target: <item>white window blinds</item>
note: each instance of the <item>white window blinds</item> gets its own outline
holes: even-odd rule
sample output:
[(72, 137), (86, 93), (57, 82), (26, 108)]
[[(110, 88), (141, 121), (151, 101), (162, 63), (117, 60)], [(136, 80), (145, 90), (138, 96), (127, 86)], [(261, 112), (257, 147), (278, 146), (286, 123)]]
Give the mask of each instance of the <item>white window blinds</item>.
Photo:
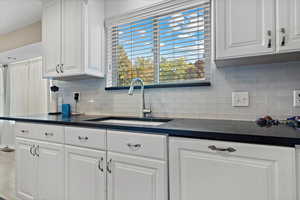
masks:
[(107, 26), (107, 45), (108, 49), (107, 60), (108, 69), (107, 80), (107, 87), (124, 86), (128, 86), (133, 78), (139, 77), (143, 79), (146, 84), (157, 84), (207, 81), (209, 78), (209, 69), (211, 49), (210, 46), (211, 25), (210, 14), (210, 2), (206, 2), (192, 7), (176, 9), (171, 12), (162, 13), (152, 16), (145, 16), (141, 15), (133, 18), (122, 23), (122, 21)]

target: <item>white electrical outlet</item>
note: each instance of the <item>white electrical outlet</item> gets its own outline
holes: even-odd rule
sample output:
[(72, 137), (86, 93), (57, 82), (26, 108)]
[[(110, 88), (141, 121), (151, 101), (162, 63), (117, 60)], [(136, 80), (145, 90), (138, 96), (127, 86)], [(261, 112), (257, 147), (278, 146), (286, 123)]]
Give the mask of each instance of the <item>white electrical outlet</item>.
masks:
[(249, 93), (247, 92), (232, 92), (232, 106), (235, 107), (248, 107), (249, 105)]
[(293, 99), (293, 103), (294, 107), (300, 107), (300, 90), (294, 90), (293, 97), (294, 101)]

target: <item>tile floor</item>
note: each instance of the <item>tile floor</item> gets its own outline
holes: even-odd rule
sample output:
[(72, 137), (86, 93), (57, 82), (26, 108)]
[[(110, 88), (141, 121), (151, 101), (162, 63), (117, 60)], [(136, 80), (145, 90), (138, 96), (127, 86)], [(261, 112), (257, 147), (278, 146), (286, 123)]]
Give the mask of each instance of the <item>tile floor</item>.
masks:
[(4, 198), (6, 200), (15, 200), (15, 185), (14, 187), (15, 181), (15, 153), (5, 153), (0, 151), (0, 197)]

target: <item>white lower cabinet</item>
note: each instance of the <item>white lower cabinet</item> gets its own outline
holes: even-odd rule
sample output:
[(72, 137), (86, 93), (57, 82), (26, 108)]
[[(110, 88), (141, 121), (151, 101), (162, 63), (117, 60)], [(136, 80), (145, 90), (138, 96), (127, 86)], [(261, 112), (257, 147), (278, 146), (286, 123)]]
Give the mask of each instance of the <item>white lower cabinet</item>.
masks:
[(65, 188), (66, 200), (106, 200), (106, 151), (92, 150), (90, 149), (71, 146), (66, 146), (65, 151), (65, 156), (66, 186)]
[(107, 184), (108, 188), (108, 200), (168, 200), (167, 173), (167, 165), (165, 161), (151, 159), (144, 157), (140, 157), (116, 153), (108, 152), (108, 180)]
[(17, 138), (16, 143), (16, 153), (17, 151), (16, 160), (17, 164), (16, 167), (17, 171), (16, 172), (17, 179), (16, 194), (18, 200), (54, 200), (52, 199), (60, 200), (64, 200), (64, 145), (25, 139)]
[(295, 149), (291, 148), (270, 146), (225, 142), (176, 138), (171, 138), (169, 146), (170, 158), (170, 190), (171, 200), (197, 200), (201, 199), (214, 200), (255, 200), (296, 200), (295, 159)]
[(33, 141), (22, 139), (18, 139), (17, 137), (16, 142), (16, 196), (18, 200), (35, 200), (37, 196), (36, 192), (37, 192), (36, 188), (37, 184), (37, 163), (35, 160), (35, 158), (31, 152), (33, 145)]

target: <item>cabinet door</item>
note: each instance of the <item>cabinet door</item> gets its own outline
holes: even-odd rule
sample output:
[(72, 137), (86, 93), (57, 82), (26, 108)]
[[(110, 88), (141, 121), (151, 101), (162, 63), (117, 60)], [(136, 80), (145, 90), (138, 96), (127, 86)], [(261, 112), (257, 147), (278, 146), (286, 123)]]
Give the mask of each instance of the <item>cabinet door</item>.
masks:
[(57, 144), (45, 142), (35, 142), (38, 146), (36, 151), (37, 155), (38, 165), (38, 170), (36, 171), (38, 179), (38, 185), (37, 189), (38, 193), (38, 199), (43, 200), (64, 200), (64, 146), (60, 144)]
[(275, 52), (275, 1), (273, 0), (224, 0), (220, 1), (216, 1), (216, 58), (221, 59), (252, 56), (258, 55), (269, 54)]
[(108, 200), (168, 200), (167, 169), (166, 161), (154, 160), (146, 158), (126, 155), (116, 153), (108, 152)]
[(36, 193), (37, 179), (36, 177), (37, 165), (36, 159), (30, 151), (31, 148), (32, 150), (33, 143), (32, 141), (24, 139), (17, 138), (16, 141), (16, 197), (21, 200), (35, 200), (37, 195)]
[(84, 46), (84, 39), (85, 31), (84, 33), (85, 16), (85, 12), (86, 4), (84, 0), (62, 0), (62, 65), (63, 63), (62, 72), (63, 76), (75, 75), (81, 72), (83, 68), (83, 64)]
[(278, 0), (278, 8), (277, 12), (278, 16), (278, 26), (277, 30), (278, 34), (277, 40), (278, 44), (278, 48), (279, 52), (283, 52), (298, 51), (300, 50), (300, 0)]
[[(218, 200), (222, 199), (229, 200), (296, 200), (295, 189), (296, 182), (295, 179), (295, 150), (291, 148), (269, 146), (234, 143), (203, 140), (197, 140), (177, 138), (170, 138), (170, 188), (171, 200), (198, 200), (201, 195), (201, 199)], [(233, 152), (219, 151), (215, 148), (221, 148), (225, 150), (230, 147), (229, 151), (236, 150)]]
[(50, 0), (45, 2), (43, 5), (43, 18), (42, 22), (43, 26), (43, 53), (43, 77), (55, 77), (59, 76), (58, 66), (61, 62), (61, 0)]
[(92, 150), (84, 148), (74, 147), (70, 146), (66, 146), (65, 156), (66, 186), (66, 196), (65, 200), (106, 200), (106, 153), (105, 151)]

